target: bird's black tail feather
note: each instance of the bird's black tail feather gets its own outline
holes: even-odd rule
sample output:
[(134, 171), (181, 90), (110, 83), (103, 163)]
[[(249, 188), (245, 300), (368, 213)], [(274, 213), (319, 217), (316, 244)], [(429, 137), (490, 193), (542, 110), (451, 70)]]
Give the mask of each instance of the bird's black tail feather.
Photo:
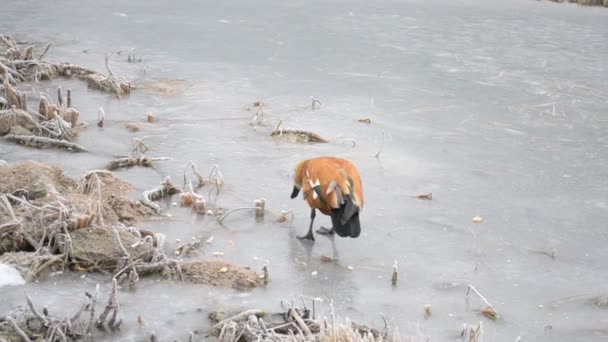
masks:
[(361, 229), (359, 217), (358, 213), (354, 214), (344, 225), (334, 225), (335, 231), (338, 236), (343, 237), (347, 237), (356, 238), (360, 235)]
[[(343, 237), (347, 237), (356, 238), (360, 235), (361, 229), (359, 217), (359, 212), (358, 208), (350, 203), (352, 205), (348, 205), (348, 202), (353, 200), (351, 198), (347, 198), (346, 203), (342, 204), (340, 208), (332, 210), (331, 215), (332, 224), (335, 231), (338, 236)], [(357, 209), (353, 210), (353, 207)]]

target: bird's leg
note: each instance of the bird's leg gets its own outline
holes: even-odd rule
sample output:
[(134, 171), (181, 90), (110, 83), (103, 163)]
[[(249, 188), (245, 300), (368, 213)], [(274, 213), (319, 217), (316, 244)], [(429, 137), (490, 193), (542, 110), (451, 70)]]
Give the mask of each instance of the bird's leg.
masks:
[(310, 216), (311, 220), (308, 232), (306, 235), (302, 236), (298, 236), (299, 239), (306, 239), (314, 241), (315, 240), (312, 229), (314, 221), (316, 214), (316, 212), (314, 208), (311, 209), (311, 214)]
[(332, 228), (329, 229), (321, 226), (318, 230), (316, 230), (317, 233), (323, 235), (334, 235), (335, 233), (335, 229), (332, 225)]

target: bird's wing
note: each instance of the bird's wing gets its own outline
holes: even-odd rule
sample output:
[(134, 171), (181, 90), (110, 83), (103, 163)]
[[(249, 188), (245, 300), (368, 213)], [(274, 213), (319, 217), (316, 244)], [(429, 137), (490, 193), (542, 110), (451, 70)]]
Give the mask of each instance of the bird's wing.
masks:
[(303, 172), (302, 189), (305, 198), (309, 198), (314, 201), (318, 201), (319, 205), (328, 206), (335, 209), (345, 206), (343, 219), (347, 220), (353, 215), (361, 209), (356, 196), (354, 196), (356, 184), (350, 176), (345, 168), (332, 160), (321, 160), (315, 160), (307, 165), (305, 172)]

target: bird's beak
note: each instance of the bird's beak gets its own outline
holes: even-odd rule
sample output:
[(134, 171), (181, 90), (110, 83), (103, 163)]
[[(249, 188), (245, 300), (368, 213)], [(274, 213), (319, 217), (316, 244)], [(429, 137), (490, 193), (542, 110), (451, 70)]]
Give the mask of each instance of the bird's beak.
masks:
[(300, 189), (295, 186), (294, 185), (293, 190), (291, 196), (292, 199), (298, 196), (298, 195), (300, 191)]

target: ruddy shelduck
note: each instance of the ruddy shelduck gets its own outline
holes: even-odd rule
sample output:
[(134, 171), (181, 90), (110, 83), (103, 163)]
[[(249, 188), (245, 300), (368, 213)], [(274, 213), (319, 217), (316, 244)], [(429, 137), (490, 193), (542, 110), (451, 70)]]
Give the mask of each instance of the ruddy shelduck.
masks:
[(349, 160), (333, 157), (320, 157), (301, 161), (295, 166), (294, 183), (291, 198), (296, 198), (301, 190), (305, 199), (308, 203), (311, 209), (309, 230), (307, 234), (297, 238), (314, 240), (313, 225), (316, 214), (316, 209), (331, 217), (332, 229), (322, 227), (315, 232), (325, 235), (331, 235), (335, 233), (341, 237), (350, 237), (355, 238), (359, 236), (361, 231), (359, 215), (364, 203), (361, 179), (356, 167)]

